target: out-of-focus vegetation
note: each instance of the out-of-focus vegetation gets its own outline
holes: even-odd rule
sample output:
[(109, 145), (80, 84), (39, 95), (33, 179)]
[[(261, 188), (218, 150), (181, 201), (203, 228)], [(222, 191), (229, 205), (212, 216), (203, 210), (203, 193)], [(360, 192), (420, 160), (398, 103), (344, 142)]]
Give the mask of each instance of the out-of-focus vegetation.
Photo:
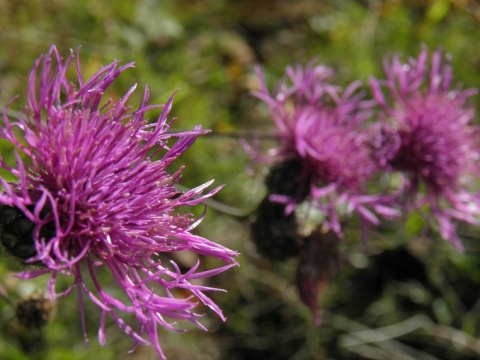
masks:
[[(323, 325), (315, 327), (308, 311), (299, 301), (293, 283), (295, 262), (272, 263), (259, 256), (250, 240), (249, 215), (264, 195), (263, 176), (267, 169), (257, 168), (257, 175), (249, 176), (246, 170), (250, 162), (238, 138), (251, 139), (257, 133), (266, 133), (272, 126), (262, 105), (248, 94), (257, 85), (253, 70), (254, 63), (262, 65), (269, 81), (275, 84), (287, 65), (307, 62), (314, 57), (336, 69), (340, 84), (381, 74), (382, 57), (395, 53), (416, 56), (423, 44), (432, 49), (441, 47), (451, 54), (456, 79), (467, 87), (480, 87), (480, 5), (474, 0), (428, 0), (418, 1), (344, 0), (340, 1), (292, 0), (217, 0), (171, 1), (149, 0), (20, 1), (0, 0), (0, 106), (5, 106), (14, 96), (20, 95), (11, 106), (12, 116), (23, 107), (29, 71), (35, 59), (55, 43), (64, 55), (80, 46), (80, 61), (86, 77), (115, 59), (136, 62), (136, 68), (123, 74), (113, 86), (112, 97), (122, 96), (134, 82), (140, 86), (133, 100), (140, 100), (143, 86), (149, 85), (152, 103), (164, 103), (173, 91), (179, 89), (174, 102), (175, 128), (187, 129), (199, 124), (214, 132), (199, 139), (183, 159), (186, 166), (182, 185), (189, 188), (215, 177), (217, 183), (227, 185), (214, 199), (227, 206), (212, 203), (199, 231), (204, 236), (241, 252), (240, 267), (212, 279), (210, 285), (226, 288), (228, 293), (213, 294), (229, 320), (223, 324), (208, 311), (203, 321), (210, 330), (207, 334), (196, 329), (182, 335), (160, 330), (162, 347), (169, 359), (480, 359), (480, 262), (478, 255), (480, 236), (476, 229), (464, 229), (465, 254), (460, 253), (426, 229), (420, 216), (409, 216), (401, 230), (387, 223), (370, 237), (366, 251), (362, 249), (358, 234), (354, 230), (348, 233), (342, 247), (346, 259), (338, 276), (332, 280), (321, 300)], [(42, 330), (27, 330), (14, 321), (14, 302), (35, 291), (43, 291), (43, 281), (21, 281), (11, 276), (21, 268), (13, 259), (2, 255), (0, 266), (2, 298), (0, 302), (0, 359), (12, 360), (29, 359), (155, 359), (153, 348), (139, 347), (130, 355), (131, 340), (112, 324), (107, 331), (107, 347), (98, 346), (95, 335), (100, 315), (92, 304), (88, 313), (89, 344), (84, 343), (75, 295), (59, 299), (54, 320)], [(2, 143), (2, 154), (8, 158), (9, 147)]]

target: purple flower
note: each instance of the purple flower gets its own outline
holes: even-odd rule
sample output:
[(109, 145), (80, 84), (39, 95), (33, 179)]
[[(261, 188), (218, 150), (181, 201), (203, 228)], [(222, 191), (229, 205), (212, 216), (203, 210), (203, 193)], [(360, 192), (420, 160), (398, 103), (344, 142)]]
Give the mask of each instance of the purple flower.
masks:
[[(18, 179), (15, 183), (0, 179), (4, 191), (0, 198), (3, 210), (18, 211), (33, 224), (30, 241), (35, 255), (25, 261), (42, 265), (42, 269), (22, 272), (19, 276), (26, 279), (49, 273), (48, 290), (51, 298), (67, 295), (74, 289), (78, 290), (82, 323), (85, 329), (83, 299), (85, 295), (101, 309), (101, 317), (98, 335), (101, 344), (105, 343), (106, 316), (110, 315), (118, 325), (139, 344), (153, 344), (160, 357), (164, 359), (157, 335), (158, 325), (177, 331), (174, 320), (187, 320), (204, 329), (197, 319), (202, 315), (195, 311), (199, 302), (210, 308), (225, 320), (220, 309), (204, 292), (218, 289), (202, 285), (201, 280), (218, 274), (235, 265), (236, 252), (191, 233), (201, 220), (184, 210), (177, 214), (176, 209), (196, 205), (218, 192), (220, 187), (203, 194), (212, 181), (182, 194), (174, 188), (181, 178), (182, 167), (172, 174), (166, 170), (204, 131), (199, 126), (190, 131), (169, 133), (170, 122), (167, 118), (174, 96), (164, 105), (148, 105), (148, 88), (138, 109), (133, 109), (125, 104), (136, 87), (131, 88), (124, 97), (116, 101), (104, 99), (104, 92), (120, 74), (134, 64), (119, 65), (118, 60), (101, 69), (85, 82), (82, 78), (78, 57), (76, 61), (77, 85), (70, 83), (66, 77), (73, 59), (73, 53), (64, 62), (53, 45), (48, 54), (35, 63), (29, 79), (28, 104), (24, 115), (14, 122), (4, 115), (4, 127), (0, 129), (0, 137), (13, 143), (18, 165), (10, 168), (2, 159), (0, 165)], [(201, 256), (210, 256), (222, 261), (223, 265), (211, 270), (200, 270), (200, 260), (189, 270), (184, 273), (168, 254), (189, 251)], [(108, 292), (100, 282), (99, 273), (110, 274), (112, 282), (124, 291), (128, 300), (124, 302)], [(71, 286), (59, 292), (56, 288), (57, 279), (64, 274), (73, 278)], [(140, 325), (135, 329), (122, 319), (122, 313), (132, 313)], [(149, 123), (145, 117), (148, 111), (162, 109), (156, 122)]]
[[(280, 146), (272, 151), (273, 163), (300, 163), (302, 169), (294, 176), (275, 176), (280, 180), (297, 190), (292, 193), (280, 193), (275, 190), (286, 187), (278, 184), (270, 186), (272, 193), (271, 199), (287, 204), (287, 212), (292, 210), (307, 195), (323, 213), (326, 226), (341, 236), (339, 207), (343, 207), (347, 214), (356, 212), (368, 223), (377, 224), (378, 220), (374, 212), (384, 215), (396, 215), (395, 211), (384, 205), (383, 195), (368, 195), (366, 187), (368, 182), (377, 171), (377, 166), (370, 153), (369, 145), (369, 135), (366, 122), (369, 118), (371, 102), (363, 100), (361, 94), (357, 91), (360, 84), (356, 81), (344, 90), (330, 83), (334, 73), (329, 67), (310, 64), (305, 67), (287, 67), (286, 72), (287, 77), (278, 86), (274, 93), (270, 95), (261, 71), (257, 71), (260, 82), (260, 90), (252, 93), (266, 103), (276, 127), (276, 136)], [(259, 160), (272, 161), (270, 157), (256, 156)]]
[(461, 90), (459, 86), (452, 87), (452, 72), (448, 63), (442, 56), (441, 51), (436, 51), (429, 60), (428, 50), (424, 49), (417, 58), (402, 63), (397, 55), (391, 61), (385, 60), (384, 67), (386, 76), (385, 80), (371, 79), (370, 83), (375, 100), (381, 109), (380, 114), (381, 127), (376, 139), (378, 160), (385, 168), (400, 173), (403, 184), (399, 192), (403, 195), (402, 202), (405, 210), (410, 211), (428, 205), (438, 225), (441, 236), (450, 241), (458, 248), (463, 248), (456, 233), (453, 219), (474, 224), (479, 210), (478, 195), (469, 191), (473, 181), (479, 178), (479, 128), (472, 124), (476, 113), (467, 100), (476, 93), (475, 89)]

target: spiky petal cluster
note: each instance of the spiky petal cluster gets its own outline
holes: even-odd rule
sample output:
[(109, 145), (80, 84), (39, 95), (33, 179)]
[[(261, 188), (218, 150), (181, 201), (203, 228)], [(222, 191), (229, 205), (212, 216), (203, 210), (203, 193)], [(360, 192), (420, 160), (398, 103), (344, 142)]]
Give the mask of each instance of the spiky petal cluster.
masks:
[[(52, 298), (69, 294), (75, 287), (79, 293), (82, 322), (85, 327), (83, 301), (84, 294), (99, 307), (102, 313), (98, 337), (104, 343), (106, 315), (110, 315), (123, 330), (141, 344), (152, 343), (160, 357), (164, 358), (157, 336), (158, 325), (177, 331), (170, 319), (185, 319), (203, 328), (194, 309), (200, 302), (212, 309), (224, 320), (222, 312), (204, 292), (217, 289), (201, 286), (198, 280), (218, 274), (234, 265), (236, 253), (220, 245), (190, 233), (199, 221), (189, 214), (181, 215), (175, 213), (175, 208), (196, 205), (215, 194), (220, 188), (202, 194), (211, 181), (185, 193), (179, 193), (174, 186), (180, 180), (182, 168), (172, 174), (166, 170), (204, 131), (197, 127), (192, 131), (169, 133), (170, 122), (167, 118), (172, 105), (173, 95), (165, 105), (148, 106), (148, 89), (137, 110), (125, 105), (136, 86), (131, 88), (119, 101), (105, 101), (104, 92), (118, 76), (133, 64), (119, 65), (118, 60), (101, 69), (85, 82), (82, 77), (78, 57), (76, 61), (77, 85), (70, 83), (66, 75), (75, 56), (63, 60), (53, 46), (47, 55), (36, 62), (30, 75), (28, 101), (25, 114), (17, 121), (11, 121), (4, 115), (4, 127), (0, 128), (0, 137), (9, 140), (16, 147), (17, 167), (10, 167), (2, 160), (0, 164), (18, 179), (14, 184), (0, 179), (4, 191), (0, 198), (0, 203), (18, 208), (35, 224), (32, 238), (37, 254), (28, 262), (44, 264), (45, 268), (20, 274), (24, 279), (50, 273), (49, 292)], [(212, 270), (199, 271), (199, 263), (183, 274), (175, 262), (169, 260), (168, 253), (188, 251), (222, 260), (224, 265)], [(123, 302), (107, 292), (97, 275), (110, 273), (114, 283), (125, 292), (127, 301)], [(60, 274), (73, 277), (73, 283), (68, 289), (58, 292), (56, 282)], [(139, 322), (138, 328), (133, 328), (122, 319), (122, 313), (132, 313)], [(145, 117), (147, 110), (162, 109), (156, 122), (150, 124)], [(54, 224), (55, 231), (51, 239), (42, 236), (41, 228)], [(142, 336), (145, 332), (149, 341)]]
[(472, 124), (475, 116), (474, 108), (468, 103), (469, 97), (476, 93), (475, 89), (463, 90), (452, 86), (452, 70), (440, 51), (434, 52), (429, 60), (429, 52), (425, 48), (417, 58), (404, 63), (396, 56), (390, 61), (384, 60), (385, 80), (371, 79), (370, 83), (375, 100), (382, 109), (380, 113), (381, 129), (377, 136), (377, 143), (382, 145), (378, 148), (378, 159), (387, 169), (398, 171), (403, 177), (404, 185), (402, 189), (404, 210), (408, 211), (429, 205), (438, 225), (442, 237), (449, 240), (458, 248), (462, 248), (453, 224), (453, 219), (473, 223), (479, 209), (477, 196), (469, 191), (472, 181), (478, 179), (480, 151), (478, 140), (479, 128)]
[(362, 100), (362, 95), (357, 92), (359, 86), (358, 82), (353, 83), (344, 90), (332, 85), (331, 80), (334, 74), (330, 68), (312, 63), (304, 67), (287, 67), (286, 72), (287, 77), (278, 86), (273, 94), (269, 93), (263, 75), (258, 68), (257, 74), (260, 80), (260, 90), (252, 93), (267, 104), (276, 127), (276, 135), (280, 146), (275, 152), (277, 163), (295, 160), (302, 164), (302, 169), (295, 179), (284, 179), (285, 182), (296, 182), (298, 191), (294, 194), (280, 194), (288, 196), (271, 196), (277, 201), (288, 203), (287, 210), (291, 211), (302, 199), (301, 193), (309, 195), (325, 216), (325, 223), (340, 236), (341, 232), (338, 210), (339, 205), (345, 205), (348, 212), (356, 211), (366, 222), (377, 223), (378, 219), (368, 208), (387, 215), (395, 215), (393, 211), (382, 205), (382, 197), (365, 195), (367, 181), (371, 178), (377, 169), (376, 165), (371, 156), (367, 145), (369, 141), (365, 123), (369, 116), (370, 103)]

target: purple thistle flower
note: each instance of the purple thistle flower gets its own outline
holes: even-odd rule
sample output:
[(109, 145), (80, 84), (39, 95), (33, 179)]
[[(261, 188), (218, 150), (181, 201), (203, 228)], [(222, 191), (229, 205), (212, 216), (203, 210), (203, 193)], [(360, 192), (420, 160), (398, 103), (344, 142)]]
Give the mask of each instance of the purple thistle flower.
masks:
[[(170, 319), (187, 320), (205, 330), (198, 320), (201, 315), (194, 310), (200, 302), (225, 319), (220, 309), (204, 292), (218, 289), (200, 285), (199, 280), (216, 275), (235, 265), (236, 252), (191, 233), (201, 220), (188, 213), (176, 214), (175, 209), (199, 204), (219, 191), (221, 186), (205, 194), (205, 190), (214, 180), (181, 194), (175, 187), (181, 178), (182, 166), (171, 175), (166, 168), (193, 144), (197, 136), (207, 132), (196, 126), (192, 131), (169, 133), (170, 122), (167, 118), (172, 105), (173, 94), (165, 105), (147, 105), (149, 94), (147, 88), (139, 108), (134, 110), (126, 105), (135, 85), (118, 101), (106, 101), (103, 96), (105, 91), (119, 75), (134, 64), (119, 65), (116, 61), (98, 71), (87, 82), (82, 79), (77, 53), (76, 66), (78, 86), (69, 82), (65, 76), (74, 58), (72, 53), (64, 62), (53, 45), (48, 54), (35, 63), (29, 79), (28, 104), (24, 115), (14, 122), (4, 115), (4, 127), (0, 128), (0, 137), (9, 140), (16, 148), (17, 167), (11, 167), (0, 159), (0, 165), (19, 180), (12, 183), (0, 178), (3, 189), (0, 199), (3, 208), (16, 209), (35, 224), (31, 234), (31, 242), (36, 254), (25, 262), (42, 264), (42, 269), (22, 272), (17, 276), (26, 279), (50, 273), (48, 286), (50, 298), (68, 295), (74, 288), (78, 291), (82, 324), (86, 334), (83, 301), (84, 294), (99, 307), (102, 313), (98, 335), (101, 345), (105, 343), (106, 316), (110, 315), (118, 325), (139, 344), (153, 344), (159, 356), (165, 360), (157, 336), (158, 325), (180, 332)], [(199, 261), (184, 274), (173, 260), (168, 261), (168, 253), (189, 251), (221, 260), (225, 264), (212, 270), (200, 271)], [(128, 302), (122, 302), (104, 289), (98, 277), (100, 272), (110, 273), (113, 282), (125, 292)], [(58, 292), (55, 284), (61, 275), (73, 277), (73, 282), (68, 289)], [(132, 313), (140, 323), (136, 330), (121, 318), (122, 313)], [(146, 111), (162, 109), (156, 122), (150, 124), (145, 117)]]
[[(390, 216), (396, 215), (395, 211), (386, 206), (382, 195), (366, 195), (366, 185), (378, 169), (370, 153), (368, 145), (369, 139), (366, 122), (369, 118), (371, 102), (362, 100), (362, 95), (358, 93), (359, 82), (354, 82), (344, 90), (330, 83), (334, 74), (331, 69), (322, 65), (315, 65), (311, 63), (305, 67), (287, 67), (286, 72), (287, 78), (281, 81), (273, 95), (269, 93), (262, 72), (257, 68), (257, 73), (260, 80), (260, 90), (252, 93), (266, 103), (276, 127), (276, 136), (280, 146), (272, 152), (273, 162), (282, 163), (295, 161), (302, 163), (302, 169), (295, 178), (284, 178), (283, 182), (296, 184), (297, 192), (293, 194), (275, 194), (270, 196), (272, 200), (287, 204), (287, 212), (293, 211), (296, 205), (304, 199), (301, 194), (308, 194), (324, 215), (326, 225), (341, 236), (341, 229), (338, 209), (342, 204), (348, 213), (357, 212), (366, 223), (377, 224), (378, 220), (374, 213)], [(272, 161), (268, 156), (257, 156), (259, 160)]]
[(384, 60), (385, 80), (379, 80), (372, 78), (370, 82), (375, 100), (380, 107), (380, 129), (375, 140), (378, 146), (377, 157), (381, 165), (402, 175), (403, 185), (399, 192), (403, 195), (404, 210), (408, 211), (429, 205), (442, 237), (452, 242), (457, 248), (463, 249), (455, 230), (454, 220), (475, 223), (479, 211), (478, 196), (469, 190), (470, 186), (479, 176), (479, 127), (472, 125), (475, 115), (474, 108), (467, 102), (470, 97), (478, 92), (474, 89), (464, 90), (452, 86), (452, 72), (448, 62), (443, 57), (441, 51), (434, 52), (429, 63), (429, 53), (425, 48), (417, 58), (402, 63), (397, 55), (390, 61)]

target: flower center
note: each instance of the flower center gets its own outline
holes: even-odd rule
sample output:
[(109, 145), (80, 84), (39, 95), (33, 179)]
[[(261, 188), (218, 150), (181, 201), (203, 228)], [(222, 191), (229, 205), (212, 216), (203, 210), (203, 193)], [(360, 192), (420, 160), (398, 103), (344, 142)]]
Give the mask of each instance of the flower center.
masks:
[(443, 134), (420, 124), (418, 126), (407, 129), (400, 129), (398, 133), (401, 143), (399, 148), (391, 163), (395, 169), (411, 173), (415, 179), (424, 181), (433, 191), (440, 192), (446, 187), (451, 186), (455, 186), (457, 181), (458, 163), (454, 156), (455, 150), (446, 146), (447, 142), (445, 138), (449, 134)]

